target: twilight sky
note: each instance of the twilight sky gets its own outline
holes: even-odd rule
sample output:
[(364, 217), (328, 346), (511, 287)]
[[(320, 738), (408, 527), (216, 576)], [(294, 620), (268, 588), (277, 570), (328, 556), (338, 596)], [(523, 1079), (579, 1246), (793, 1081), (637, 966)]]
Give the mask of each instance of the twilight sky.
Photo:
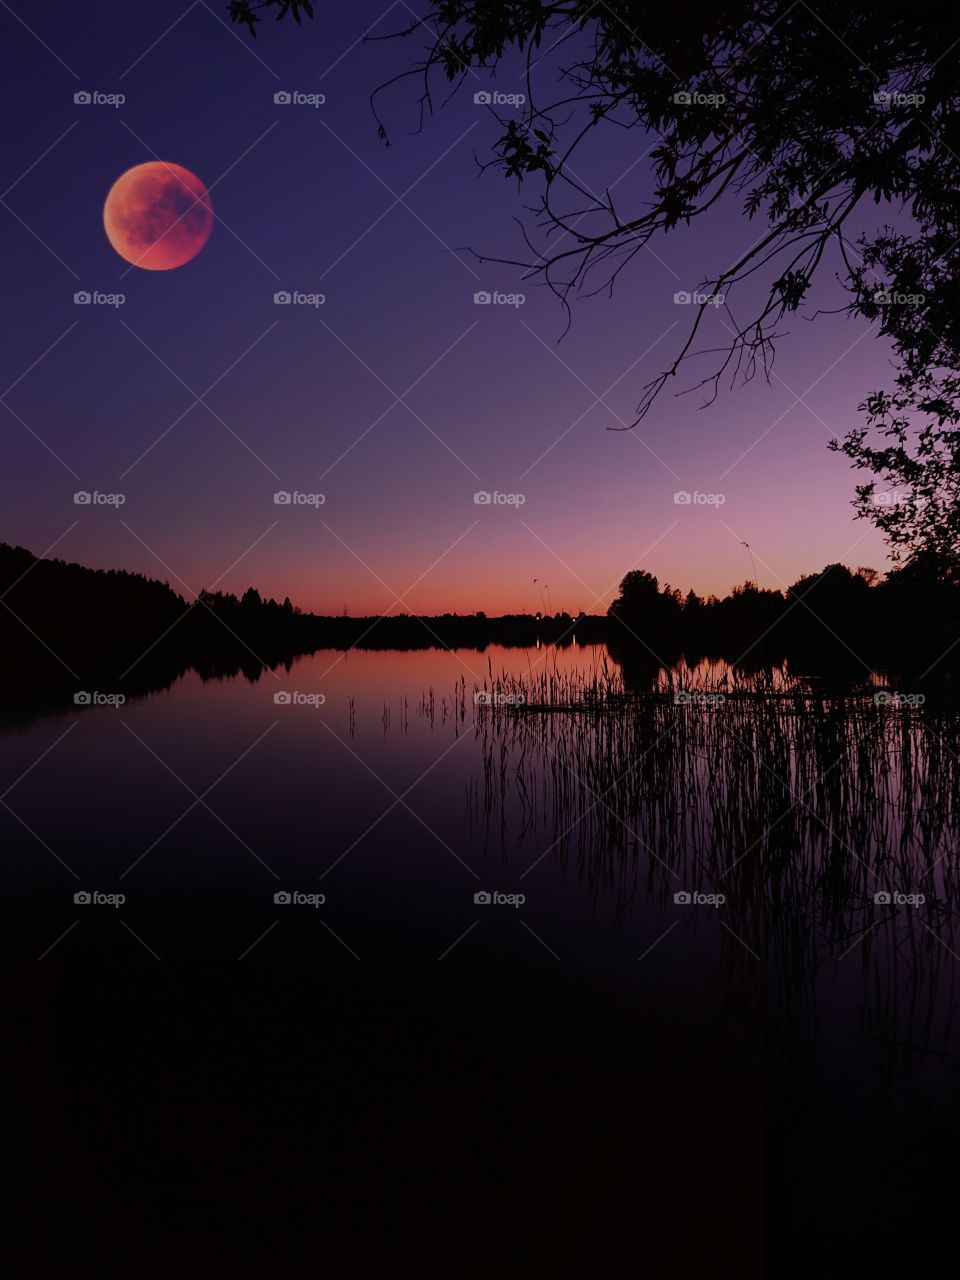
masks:
[[(557, 300), (508, 267), (477, 263), (462, 246), (522, 257), (516, 188), (474, 164), (499, 134), (496, 120), (473, 100), (473, 82), (417, 134), (416, 86), (397, 89), (385, 103), (393, 146), (379, 142), (367, 95), (415, 57), (413, 42), (359, 43), (365, 25), (378, 33), (405, 24), (412, 10), (363, 0), (302, 28), (265, 21), (255, 42), (228, 25), (217, 0), (30, 5), (14, 0), (0, 9), (3, 42), (17, 74), (0, 85), (8, 127), (3, 175), (2, 447), (0, 540), (97, 567), (121, 567), (166, 579), (187, 597), (203, 586), (240, 591), (250, 584), (319, 612), (501, 612), (540, 607), (538, 580), (548, 583), (553, 608), (601, 610), (628, 569), (643, 566), (679, 588), (721, 592), (753, 573), (742, 539), (752, 544), (761, 586), (782, 586), (832, 560), (887, 567), (881, 537), (851, 514), (854, 473), (825, 444), (855, 424), (858, 400), (891, 378), (886, 351), (861, 320), (792, 318), (771, 380), (728, 389), (707, 409), (701, 393), (663, 397), (633, 433), (606, 430), (630, 422), (644, 386), (675, 354), (693, 310), (672, 300), (751, 245), (764, 230), (729, 204), (709, 222), (656, 243), (622, 274), (614, 296), (580, 300), (568, 336)], [(107, 191), (127, 168), (157, 158), (186, 166), (209, 187), (216, 219), (208, 244), (191, 263), (170, 272), (132, 269), (107, 242), (101, 215)], [(642, 201), (648, 177), (643, 136), (618, 133), (576, 169), (594, 191), (612, 187), (626, 209)], [(524, 305), (474, 305), (478, 290), (523, 291)], [(75, 490), (125, 495), (124, 505), (75, 506)], [(324, 494), (324, 505), (275, 505), (275, 491)], [(125, 295), (123, 305), (74, 305), (79, 290)], [(323, 305), (275, 305), (276, 291), (323, 294)], [(274, 103), (277, 91), (326, 95), (323, 106)], [(126, 95), (122, 105), (73, 103), (76, 91)], [(722, 504), (675, 504), (677, 490), (722, 495)], [(721, 346), (731, 317), (713, 314), (705, 345)], [(477, 490), (522, 495), (524, 503), (475, 504)], [(837, 305), (829, 265), (813, 306)], [(713, 368), (704, 360), (676, 382), (685, 389)], [(495, 87), (508, 94), (523, 89), (502, 73)], [(746, 294), (731, 299), (736, 317), (747, 314)]]

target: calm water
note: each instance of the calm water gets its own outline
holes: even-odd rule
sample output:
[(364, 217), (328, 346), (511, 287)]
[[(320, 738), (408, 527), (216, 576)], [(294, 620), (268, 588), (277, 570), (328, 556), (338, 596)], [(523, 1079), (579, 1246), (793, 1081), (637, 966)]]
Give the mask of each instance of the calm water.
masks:
[[(132, 972), (158, 965), (207, 965), (315, 975), (324, 990), (363, 971), (394, 991), (437, 990), (488, 1017), (536, 1018), (618, 1057), (626, 1072), (655, 1078), (668, 1114), (712, 1132), (700, 1159), (707, 1180), (736, 1171), (746, 1217), (759, 1213), (757, 1184), (765, 1166), (786, 1203), (812, 1189), (845, 1189), (869, 1216), (885, 1213), (937, 1131), (955, 1124), (960, 1042), (952, 881), (957, 859), (956, 725), (912, 710), (861, 721), (840, 707), (809, 720), (801, 707), (777, 699), (787, 686), (782, 672), (767, 675), (766, 702), (736, 701), (733, 674), (708, 664), (682, 677), (691, 688), (727, 688), (726, 705), (678, 708), (663, 694), (652, 712), (630, 704), (612, 719), (563, 710), (561, 695), (618, 670), (602, 650), (314, 654), (253, 683), (241, 677), (206, 684), (192, 674), (145, 700), (48, 716), (0, 735), (6, 953), (11, 960), (68, 974), (90, 962)], [(558, 706), (547, 716), (476, 710), (474, 689), (539, 691)], [(877, 908), (875, 892), (924, 893), (926, 905)], [(124, 896), (123, 902), (75, 903), (77, 892)]]
[[(476, 793), (483, 765), (472, 694), (492, 672), (591, 671), (604, 655), (572, 648), (563, 652), (418, 653), (320, 652), (252, 683), (241, 677), (205, 683), (191, 673), (167, 691), (120, 707), (93, 707), (39, 720), (0, 737), (0, 764), (7, 805), (2, 818), (14, 876), (12, 903), (25, 958), (38, 940), (50, 943), (75, 919), (79, 933), (107, 933), (126, 949), (131, 938), (115, 924), (122, 919), (164, 960), (198, 948), (222, 959), (234, 959), (276, 920), (276, 935), (262, 943), (264, 957), (286, 938), (315, 950), (318, 960), (351, 960), (351, 952), (371, 963), (435, 962), (473, 924), (477, 928), (448, 955), (451, 965), (488, 966), (492, 960), (535, 973), (562, 962), (581, 972), (626, 976), (660, 931), (663, 908), (634, 894), (627, 905), (617, 885), (586, 885), (576, 867), (556, 856), (550, 829), (524, 830), (512, 808), (486, 812)], [(721, 940), (715, 922), (692, 932), (680, 952), (684, 964), (707, 963)], [(77, 890), (126, 895), (122, 908), (74, 909)], [(280, 891), (324, 895), (323, 908), (304, 905), (278, 911), (273, 897)], [(522, 905), (492, 904), (480, 911), (473, 896), (481, 891), (524, 896)]]

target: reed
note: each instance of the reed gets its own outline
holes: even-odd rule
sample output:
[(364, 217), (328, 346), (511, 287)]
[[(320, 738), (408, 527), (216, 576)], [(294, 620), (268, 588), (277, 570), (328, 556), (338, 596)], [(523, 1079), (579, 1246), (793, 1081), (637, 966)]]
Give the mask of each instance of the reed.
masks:
[(817, 934), (843, 949), (888, 909), (873, 899), (880, 892), (923, 893), (927, 901), (920, 918), (940, 926), (955, 904), (960, 836), (960, 724), (952, 709), (876, 700), (883, 684), (873, 680), (855, 691), (831, 692), (786, 671), (744, 673), (724, 668), (662, 671), (648, 691), (628, 690), (605, 658), (592, 673), (543, 672), (525, 677), (502, 671), (476, 691), (475, 724), (483, 761), (483, 789), (476, 802), (489, 816), (499, 809), (503, 828), (510, 814), (556, 858), (574, 858), (597, 886), (621, 879), (665, 896), (679, 888), (723, 892), (750, 945), (768, 949), (781, 931), (815, 915)]

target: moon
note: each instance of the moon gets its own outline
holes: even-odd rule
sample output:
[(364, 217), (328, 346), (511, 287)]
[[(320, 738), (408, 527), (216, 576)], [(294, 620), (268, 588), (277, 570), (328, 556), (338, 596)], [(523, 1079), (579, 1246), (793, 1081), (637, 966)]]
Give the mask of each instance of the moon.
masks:
[(180, 267), (194, 258), (206, 244), (213, 226), (213, 210), (210, 196), (201, 180), (189, 170), (173, 162), (153, 161), (130, 168), (117, 179), (108, 193), (103, 212), (105, 230), (111, 245), (126, 261), (145, 270), (162, 271)]

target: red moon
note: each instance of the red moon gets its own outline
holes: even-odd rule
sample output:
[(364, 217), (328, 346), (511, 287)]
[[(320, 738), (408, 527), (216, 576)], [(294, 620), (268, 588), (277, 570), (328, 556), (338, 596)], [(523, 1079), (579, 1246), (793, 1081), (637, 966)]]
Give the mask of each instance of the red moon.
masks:
[(156, 161), (137, 165), (121, 175), (110, 189), (104, 207), (104, 225), (108, 239), (118, 254), (132, 264), (146, 270), (167, 270), (181, 266), (195, 257), (207, 242), (213, 226), (213, 211), (210, 196), (201, 180), (189, 170), (175, 163)]

